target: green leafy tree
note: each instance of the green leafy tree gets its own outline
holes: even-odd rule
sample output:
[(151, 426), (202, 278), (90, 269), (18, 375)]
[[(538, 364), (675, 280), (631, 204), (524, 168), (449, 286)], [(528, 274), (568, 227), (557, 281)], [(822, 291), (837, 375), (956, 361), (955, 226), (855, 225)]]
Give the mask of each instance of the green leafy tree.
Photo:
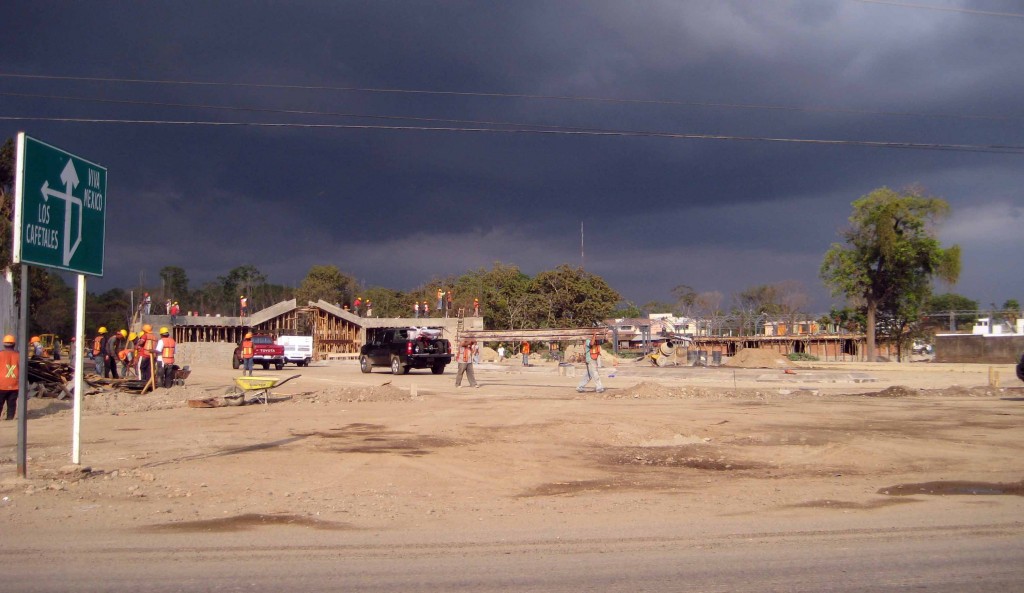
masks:
[(676, 299), (676, 303), (674, 309), (686, 317), (692, 317), (697, 305), (699, 295), (690, 286), (681, 284), (673, 288), (670, 292)]
[(972, 324), (978, 320), (979, 302), (955, 293), (945, 293), (938, 295), (933, 295), (928, 298), (924, 307), (924, 312), (929, 316), (930, 324), (939, 327), (948, 325), (951, 332), (960, 326)]
[(368, 288), (361, 293), (364, 302), (372, 302), (373, 317), (411, 317), (411, 299), (401, 291), (376, 286)]
[(230, 314), (237, 314), (239, 297), (243, 295), (247, 297), (249, 311), (253, 312), (274, 303), (263, 293), (267, 283), (266, 277), (255, 266), (246, 264), (233, 269), (225, 276), (217, 277), (221, 287), (221, 298), (217, 308)]
[[(490, 270), (479, 270), (483, 289), (481, 304), (485, 327), (500, 329), (520, 329), (528, 326), (533, 295), (531, 293), (531, 279), (516, 266), (495, 262)], [(426, 299), (433, 304), (432, 297)]]
[(637, 305), (629, 300), (621, 302), (616, 309), (610, 313), (610, 317), (615, 318), (639, 318), (644, 314)]
[(866, 306), (867, 358), (872, 361), (876, 360), (876, 332), (879, 307), (886, 307), (893, 313), (899, 305), (913, 299), (923, 300), (918, 293), (929, 291), (931, 278), (936, 277), (952, 284), (958, 279), (960, 270), (960, 247), (955, 245), (944, 249), (934, 235), (932, 225), (948, 213), (950, 207), (943, 199), (925, 196), (915, 189), (899, 193), (887, 188), (880, 188), (854, 202), (849, 229), (843, 233), (845, 244), (834, 243), (825, 255), (819, 274), (835, 295), (843, 295), (851, 299), (862, 299)]
[(13, 212), (14, 208), (13, 195), (15, 148), (13, 139), (8, 138), (0, 149), (0, 269), (5, 269), (10, 266), (12, 257), (11, 249), (12, 245)]
[(539, 273), (532, 282), (532, 291), (536, 296), (537, 309), (533, 321), (538, 327), (591, 327), (601, 324), (610, 314), (621, 297), (616, 291), (609, 287), (603, 278), (585, 271), (581, 268), (573, 268), (564, 264), (554, 269)]
[(344, 273), (334, 265), (316, 265), (311, 268), (295, 293), (296, 300), (301, 306), (309, 302), (315, 302), (321, 299), (332, 304), (338, 304), (347, 303), (352, 301), (358, 288), (358, 283), (353, 277)]
[(160, 275), (163, 287), (163, 298), (179, 301), (179, 307), (189, 294), (189, 283), (187, 275), (183, 268), (176, 266), (165, 266), (160, 271)]

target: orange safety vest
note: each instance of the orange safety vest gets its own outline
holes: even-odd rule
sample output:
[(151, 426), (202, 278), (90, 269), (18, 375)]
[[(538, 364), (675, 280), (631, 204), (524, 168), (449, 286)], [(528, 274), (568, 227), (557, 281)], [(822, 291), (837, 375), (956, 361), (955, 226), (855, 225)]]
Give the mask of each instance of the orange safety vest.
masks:
[(242, 359), (249, 359), (253, 358), (254, 354), (253, 344), (251, 340), (244, 340), (241, 345), (242, 347)]
[(155, 335), (150, 332), (143, 335), (138, 344), (138, 348), (140, 355), (145, 356), (155, 351), (156, 339)]
[(102, 345), (101, 347), (103, 336), (98, 334), (94, 339), (92, 352), (93, 356), (99, 356), (102, 350)]
[(161, 339), (163, 343), (163, 347), (161, 355), (164, 364), (168, 365), (173, 363), (176, 343), (174, 339), (169, 337), (163, 337)]
[(600, 346), (595, 344), (591, 346), (590, 351), (590, 359), (597, 360), (600, 356), (601, 349)]
[(0, 353), (0, 390), (7, 391), (17, 391), (19, 388), (19, 365), (20, 355), (16, 350), (4, 348)]
[(525, 354), (530, 354), (530, 345), (527, 341), (522, 344), (522, 353)]

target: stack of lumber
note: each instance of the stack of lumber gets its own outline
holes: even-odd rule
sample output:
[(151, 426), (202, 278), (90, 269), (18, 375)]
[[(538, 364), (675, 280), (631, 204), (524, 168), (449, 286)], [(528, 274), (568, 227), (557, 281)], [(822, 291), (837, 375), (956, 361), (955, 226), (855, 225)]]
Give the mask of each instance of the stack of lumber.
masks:
[(28, 393), (29, 397), (55, 397), (59, 399), (66, 399), (70, 397), (73, 389), (73, 370), (70, 365), (41, 358), (29, 358), (28, 363), (28, 369), (27, 380), (29, 384)]

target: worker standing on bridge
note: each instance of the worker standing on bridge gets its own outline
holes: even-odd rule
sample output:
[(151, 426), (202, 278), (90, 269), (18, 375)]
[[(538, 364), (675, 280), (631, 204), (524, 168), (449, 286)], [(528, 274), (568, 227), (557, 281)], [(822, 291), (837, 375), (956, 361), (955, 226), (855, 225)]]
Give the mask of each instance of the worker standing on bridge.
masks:
[(419, 318), (420, 308), (419, 302), (418, 301), (414, 301), (414, 307), (413, 305), (414, 313), (414, 318)]
[(240, 316), (244, 318), (247, 314), (247, 299), (244, 295), (240, 295)]
[(585, 392), (585, 386), (592, 380), (595, 381), (596, 389), (597, 393), (605, 392), (599, 374), (601, 350), (596, 333), (592, 338), (585, 341), (585, 346), (584, 359), (586, 363), (586, 373), (582, 378), (577, 388), (577, 392)]

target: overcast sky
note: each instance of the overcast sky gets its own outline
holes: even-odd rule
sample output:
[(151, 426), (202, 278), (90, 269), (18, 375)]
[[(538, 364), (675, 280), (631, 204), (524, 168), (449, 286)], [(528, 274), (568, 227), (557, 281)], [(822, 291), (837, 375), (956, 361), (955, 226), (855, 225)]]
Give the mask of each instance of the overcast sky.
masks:
[[(158, 284), (161, 266), (184, 267), (194, 288), (242, 264), (256, 265), (274, 283), (297, 285), (314, 264), (333, 264), (366, 284), (405, 290), (437, 278), (504, 261), (532, 274), (567, 262), (601, 275), (629, 301), (669, 300), (672, 286), (731, 294), (750, 286), (787, 280), (803, 281), (817, 313), (832, 302), (817, 275), (823, 255), (848, 220), (853, 200), (883, 185), (898, 189), (917, 183), (953, 206), (939, 238), (963, 247), (963, 274), (952, 290), (986, 304), (1024, 296), (1024, 5), (1010, 0), (916, 0), (908, 3), (853, 0), (618, 0), (206, 2), (5, 1), (0, 8), (0, 137), (22, 132), (108, 167), (105, 275), (88, 280), (90, 291)], [(70, 118), (191, 122), (198, 124), (89, 123), (7, 118)], [(640, 135), (578, 134), (584, 130), (646, 132)], [(247, 122), (290, 124), (282, 127), (208, 125)], [(765, 139), (828, 140), (839, 144), (780, 142)]]

